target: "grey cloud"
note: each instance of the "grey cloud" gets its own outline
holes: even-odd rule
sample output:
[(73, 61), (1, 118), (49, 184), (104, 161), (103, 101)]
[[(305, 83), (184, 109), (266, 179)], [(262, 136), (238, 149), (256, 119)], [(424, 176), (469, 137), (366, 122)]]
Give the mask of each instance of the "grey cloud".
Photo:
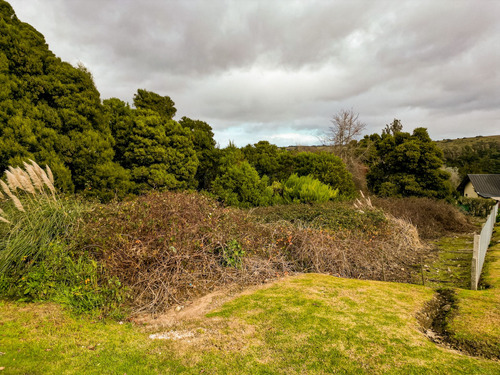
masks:
[[(449, 1), (214, 1), (50, 0), (10, 0), (20, 19), (30, 23), (43, 33), (54, 52), (69, 62), (83, 61), (94, 74), (96, 83), (104, 98), (114, 96), (130, 101), (137, 88), (145, 88), (173, 98), (180, 116), (185, 115), (209, 121), (215, 130), (229, 134), (231, 130), (245, 138), (244, 126), (256, 136), (260, 134), (277, 138), (279, 134), (317, 134), (316, 128), (328, 127), (331, 116), (341, 108), (354, 108), (368, 125), (368, 131), (379, 131), (396, 116), (410, 126), (432, 125), (432, 134), (477, 132), (496, 133), (500, 116), (499, 77), (500, 55), (498, 51), (500, 3), (492, 0), (476, 1), (457, 0)], [(469, 123), (477, 120), (489, 123), (485, 128), (470, 130)]]

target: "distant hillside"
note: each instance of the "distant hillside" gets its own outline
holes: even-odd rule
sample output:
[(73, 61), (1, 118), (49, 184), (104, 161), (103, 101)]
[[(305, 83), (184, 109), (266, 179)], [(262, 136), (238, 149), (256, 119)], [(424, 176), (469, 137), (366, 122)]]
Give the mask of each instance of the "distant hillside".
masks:
[(448, 167), (452, 167), (457, 169), (460, 178), (464, 178), (466, 174), (474, 173), (479, 174), (495, 174), (500, 173), (500, 135), (493, 136), (481, 136), (466, 138), (454, 139), (452, 140), (448, 139), (436, 142), (443, 151), (443, 158), (444, 162)]
[(500, 135), (496, 135), (492, 136), (484, 136), (468, 137), (453, 139), (447, 139), (436, 141), (438, 145), (443, 151), (455, 148), (460, 149), (466, 146), (473, 146), (477, 145), (481, 143), (489, 143), (494, 142), (500, 144)]
[[(500, 173), (500, 135), (484, 136), (468, 137), (435, 141), (438, 146), (443, 152), (443, 158), (444, 164), (448, 167), (456, 168), (458, 174), (457, 178), (461, 179), (466, 175), (471, 173), (486, 174), (493, 174)], [(313, 146), (290, 146), (285, 149), (292, 151), (298, 151), (319, 152), (324, 151), (329, 152), (333, 152), (333, 146), (318, 145)]]
[[(491, 136), (482, 136), (468, 137), (453, 139), (446, 139), (434, 141), (445, 153), (450, 150), (460, 150), (466, 146), (469, 146), (473, 148), (477, 147), (479, 145), (490, 144), (496, 144), (500, 145), (500, 135), (495, 135)], [(317, 145), (307, 146), (296, 145), (292, 146), (284, 147), (290, 151), (297, 151), (320, 152), (324, 151), (329, 152), (333, 152), (333, 147), (326, 145)]]

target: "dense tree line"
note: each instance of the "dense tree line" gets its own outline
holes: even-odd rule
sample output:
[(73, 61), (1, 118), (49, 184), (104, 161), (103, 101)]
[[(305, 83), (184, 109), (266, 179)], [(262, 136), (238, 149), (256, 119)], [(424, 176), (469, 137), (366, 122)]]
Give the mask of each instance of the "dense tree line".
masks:
[[(0, 0), (0, 171), (10, 166), (17, 166), (30, 159), (50, 166), (54, 173), (57, 186), (68, 193), (79, 192), (105, 201), (154, 189), (196, 189), (208, 191), (231, 204), (243, 206), (267, 205), (292, 200), (311, 200), (314, 194), (305, 194), (306, 186), (326, 197), (324, 191), (332, 191), (329, 197), (350, 198), (355, 194), (352, 179), (340, 159), (330, 154), (290, 153), (264, 141), (239, 149), (231, 145), (224, 149), (217, 148), (211, 126), (205, 122), (184, 117), (179, 121), (173, 120), (177, 112), (172, 98), (139, 88), (133, 99), (133, 107), (117, 98), (101, 100), (90, 72), (82, 65), (75, 67), (60, 60), (49, 49), (42, 35), (29, 25), (19, 21), (9, 3)], [(302, 193), (292, 197), (290, 187), (293, 181), (301, 184)], [(292, 174), (296, 180), (288, 181)], [(311, 176), (305, 180), (299, 176)]]
[[(217, 148), (211, 126), (203, 121), (183, 117), (178, 121), (174, 120), (177, 111), (172, 98), (139, 88), (133, 99), (133, 107), (118, 98), (101, 100), (90, 72), (82, 65), (75, 67), (60, 60), (49, 50), (43, 36), (28, 24), (19, 21), (9, 4), (0, 0), (0, 170), (20, 165), (29, 158), (48, 165), (54, 170), (57, 187), (66, 192), (79, 192), (105, 201), (154, 189), (195, 189), (207, 191), (230, 204), (246, 207), (299, 201), (306, 202), (328, 199), (351, 199), (357, 194), (352, 175), (346, 168), (346, 164), (356, 175), (356, 182), (359, 189), (359, 169), (367, 168), (366, 183), (371, 192), (383, 196), (415, 196), (446, 198), (451, 192), (448, 173), (442, 170), (443, 154), (422, 127), (410, 134), (402, 131), (402, 123), (396, 119), (379, 134), (366, 135), (359, 143), (352, 138), (365, 127), (351, 109), (334, 118), (331, 133), (342, 135), (334, 146), (334, 153), (292, 152), (263, 141), (239, 149), (231, 144), (223, 149)], [(499, 145), (480, 144), (462, 149), (458, 154), (448, 150), (444, 155), (447, 165), (458, 168), (461, 173), (499, 173)]]

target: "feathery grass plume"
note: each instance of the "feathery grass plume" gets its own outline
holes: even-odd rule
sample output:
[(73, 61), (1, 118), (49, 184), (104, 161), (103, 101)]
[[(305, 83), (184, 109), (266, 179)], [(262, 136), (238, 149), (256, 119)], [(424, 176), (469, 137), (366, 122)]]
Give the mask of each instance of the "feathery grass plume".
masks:
[(16, 169), (17, 174), (16, 176), (18, 180), (21, 184), (23, 190), (35, 196), (36, 192), (36, 191), (31, 181), (29, 174), (19, 168)]
[(45, 187), (42, 185), (46, 185), (52, 193), (53, 196), (55, 193), (53, 173), (48, 165), (46, 167), (47, 172), (42, 169), (36, 162), (29, 158), (31, 165), (24, 161), (24, 166), (30, 177), (36, 189), (42, 192)]
[(50, 177), (48, 177), (46, 173), (43, 173), (41, 176), (43, 181), (47, 187), (48, 187), (52, 194), (55, 200), (55, 189), (53, 184), (50, 179)]
[(13, 195), (9, 198), (11, 198), (16, 208), (20, 211), (25, 212), (25, 210), (21, 202), (18, 198), (17, 196)]
[(0, 180), (0, 184), (2, 188), (6, 194), (7, 196), (11, 198), (13, 195), (6, 183), (4, 181)]
[(34, 164), (31, 165), (25, 162), (24, 163), (25, 169), (28, 173), (31, 180), (35, 189), (41, 192), (43, 191), (43, 186), (44, 184), (40, 175), (39, 174), (39, 170), (37, 169), (41, 169), (40, 167), (36, 168), (35, 165), (36, 164), (34, 161), (30, 161)]
[[(30, 159), (31, 165), (30, 167), (33, 169), (37, 176), (41, 184), (43, 190), (43, 184), (47, 185), (52, 192), (53, 188), (53, 184), (54, 185), (52, 173), (47, 165), (47, 170), (50, 171), (50, 175), (48, 177), (47, 174), (34, 160)], [(45, 181), (48, 180), (48, 182)]]
[(45, 172), (35, 161), (30, 159), (31, 164), (38, 176), (41, 178), (42, 175), (46, 173)]
[(9, 170), (6, 170), (5, 173), (7, 180), (8, 185), (12, 191), (14, 191), (19, 188), (20, 189), (22, 189), (22, 187), (19, 181), (17, 180), (16, 173), (15, 169), (10, 166), (9, 165)]
[(6, 219), (5, 218), (0, 216), (0, 221), (7, 223), (10, 223), (10, 221)]
[(46, 167), (46, 171), (49, 179), (53, 187), (54, 183), (54, 179), (53, 174), (49, 166), (47, 164)]

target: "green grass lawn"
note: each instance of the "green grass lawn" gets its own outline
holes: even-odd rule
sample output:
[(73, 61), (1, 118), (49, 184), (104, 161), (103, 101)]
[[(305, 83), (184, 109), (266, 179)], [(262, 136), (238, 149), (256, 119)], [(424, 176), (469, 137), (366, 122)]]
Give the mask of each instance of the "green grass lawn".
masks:
[(332, 373), (357, 374), (500, 374), (500, 362), (472, 357), (440, 347), (429, 341), (419, 329), (416, 314), (435, 293), (432, 289), (416, 285), (342, 279), (323, 275), (309, 274), (284, 279), (257, 291), (233, 299), (205, 317), (153, 332), (176, 331), (190, 336), (176, 341), (148, 339), (152, 328), (109, 321), (94, 322), (87, 318), (73, 317), (52, 304), (25, 304), (2, 302), (0, 306), (0, 364), (5, 374), (167, 374), (171, 373), (214, 374), (327, 374)]
[(487, 252), (485, 264), (480, 282), (480, 286), (486, 288), (476, 291), (457, 289), (458, 305), (458, 309), (457, 313), (449, 323), (449, 329), (456, 340), (472, 347), (482, 347), (482, 351), (489, 355), (494, 355), (500, 358), (500, 227), (497, 225), (493, 234), (491, 244)]
[(473, 251), (473, 234), (456, 235), (443, 237), (433, 243), (437, 249), (435, 258), (429, 260), (424, 268), (424, 275), (425, 285), (435, 288), (457, 288), (470, 289), (471, 275), (471, 266)]

